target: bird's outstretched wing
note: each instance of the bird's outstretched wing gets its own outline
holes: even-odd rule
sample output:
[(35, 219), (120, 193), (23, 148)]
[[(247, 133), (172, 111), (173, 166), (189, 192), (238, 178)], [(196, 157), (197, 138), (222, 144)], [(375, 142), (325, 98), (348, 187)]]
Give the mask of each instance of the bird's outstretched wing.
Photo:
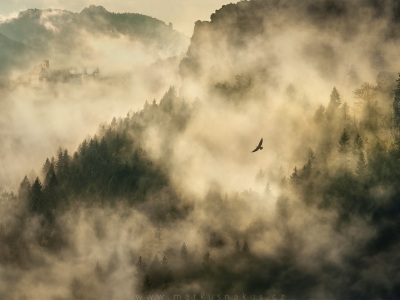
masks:
[(261, 149), (262, 149), (263, 138), (262, 137), (258, 145), (252, 152), (255, 152)]

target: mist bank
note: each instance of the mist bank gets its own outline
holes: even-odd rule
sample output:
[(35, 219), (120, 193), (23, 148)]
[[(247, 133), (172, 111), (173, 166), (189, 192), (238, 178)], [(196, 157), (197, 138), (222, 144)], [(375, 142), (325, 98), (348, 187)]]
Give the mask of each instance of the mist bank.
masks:
[[(187, 54), (180, 64), (182, 86), (164, 89), (163, 95), (148, 101), (124, 117), (114, 118), (71, 149), (63, 147), (36, 161), (36, 174), (22, 177), (17, 191), (1, 195), (1, 203), (8, 213), (3, 213), (0, 237), (4, 246), (0, 255), (1, 282), (11, 283), (18, 288), (10, 291), (5, 283), (0, 289), (3, 298), (27, 297), (26, 290), (35, 298), (83, 299), (104, 298), (130, 299), (134, 297), (161, 294), (168, 297), (175, 295), (257, 295), (262, 298), (311, 299), (398, 298), (400, 276), (397, 268), (399, 239), (399, 208), (400, 82), (393, 73), (396, 63), (393, 59), (397, 43), (396, 34), (389, 34), (396, 25), (395, 3), (311, 1), (306, 2), (253, 0), (225, 6), (212, 15), (210, 22), (198, 22)], [(95, 81), (91, 93), (112, 94), (112, 99), (135, 94), (117, 94), (118, 88), (103, 89)], [(121, 108), (131, 103), (124, 97), (121, 104), (108, 106), (107, 95), (99, 111)], [(382, 60), (375, 60), (373, 48), (365, 47), (365, 41), (377, 42)], [(264, 150), (251, 153), (262, 136)]]
[[(0, 32), (3, 38), (1, 55), (13, 63), (3, 67), (1, 71), (11, 73), (15, 67), (26, 71), (33, 67), (37, 60), (47, 59), (57, 63), (63, 68), (78, 65), (109, 62), (111, 66), (134, 65), (132, 59), (137, 56), (163, 59), (180, 54), (185, 51), (188, 43), (187, 38), (173, 29), (172, 24), (168, 25), (161, 21), (148, 16), (131, 13), (114, 13), (107, 11), (104, 7), (91, 5), (78, 13), (57, 9), (30, 9), (19, 13), (17, 17), (6, 20), (0, 23)], [(124, 56), (124, 65), (117, 61)], [(109, 57), (100, 57), (106, 53)], [(98, 66), (105, 69), (104, 65)], [(118, 53), (114, 50), (118, 49)]]
[(4, 67), (0, 81), (1, 105), (0, 121), (1, 125), (2, 155), (1, 163), (5, 172), (1, 173), (0, 185), (2, 190), (16, 189), (20, 178), (30, 169), (33, 177), (40, 166), (36, 162), (50, 156), (60, 145), (73, 151), (88, 134), (93, 134), (102, 122), (109, 121), (114, 117), (124, 116), (130, 111), (142, 107), (145, 101), (161, 97), (170, 85), (180, 85), (178, 65), (189, 41), (163, 22), (153, 18), (137, 14), (116, 14), (109, 12), (102, 7), (92, 6), (77, 14), (63, 10), (45, 10), (31, 9), (22, 12), (15, 18), (0, 23), (1, 38), (4, 45), (0, 51)]
[[(272, 102), (282, 101), (279, 96), (287, 90), (296, 91), (315, 104), (330, 95), (325, 92), (336, 85), (350, 102), (352, 90), (362, 82), (375, 82), (376, 76), (381, 72), (397, 72), (396, 50), (398, 46), (398, 1), (387, 1), (379, 4), (374, 1), (304, 1), (300, 3), (293, 1), (261, 1), (243, 1), (236, 4), (225, 5), (213, 14), (210, 21), (197, 21), (187, 56), (182, 62), (180, 71), (184, 83), (182, 91), (186, 97), (200, 97), (211, 90), (219, 89), (224, 85), (231, 90), (235, 83), (235, 76), (249, 77), (256, 88), (255, 98), (269, 98)], [(239, 98), (247, 102), (250, 96)]]
[[(255, 294), (263, 296), (283, 295), (288, 299), (326, 298), (337, 299), (373, 295), (391, 298), (397, 294), (397, 270), (389, 267), (398, 256), (394, 251), (399, 241), (394, 230), (398, 223), (398, 144), (395, 133), (398, 128), (385, 119), (398, 99), (391, 93), (394, 87), (398, 92), (399, 86), (361, 85), (355, 92), (362, 102), (362, 112), (357, 119), (351, 118), (338, 90), (334, 89), (322, 107), (315, 107), (314, 116), (303, 118), (308, 131), (302, 135), (302, 150), (285, 157), (293, 169), (288, 173), (280, 166), (283, 157), (270, 162), (264, 150), (254, 153), (246, 147), (246, 158), (234, 153), (214, 165), (211, 172), (206, 163), (214, 153), (223, 159), (227, 143), (221, 142), (219, 149), (214, 135), (224, 136), (214, 129), (207, 137), (197, 129), (198, 120), (209, 116), (208, 122), (216, 128), (209, 106), (199, 102), (187, 103), (171, 88), (158, 102), (146, 103), (143, 109), (124, 118), (114, 119), (110, 124), (101, 126), (96, 136), (82, 142), (75, 154), (62, 150), (44, 163), (40, 176), (34, 180), (23, 179), (17, 195), (2, 194), (2, 206), (7, 205), (9, 214), (1, 232), (5, 247), (2, 254), (3, 282), (13, 281), (18, 288), (13, 292), (3, 288), (4, 296), (23, 296), (24, 290), (32, 290), (37, 297), (88, 298), (106, 294), (128, 299), (136, 295), (160, 294), (169, 295), (200, 295), (205, 289), (213, 294)], [(237, 108), (225, 105), (225, 124), (231, 124), (226, 117), (237, 114)], [(42, 268), (59, 279), (43, 283)], [(375, 273), (382, 267), (390, 271), (377, 283)], [(252, 155), (257, 155), (262, 164), (247, 164)], [(185, 155), (176, 145), (192, 145)], [(42, 282), (40, 290), (33, 288), (38, 282)], [(226, 173), (227, 167), (239, 172)], [(287, 134), (289, 141), (295, 138)], [(5, 270), (13, 270), (11, 275)]]

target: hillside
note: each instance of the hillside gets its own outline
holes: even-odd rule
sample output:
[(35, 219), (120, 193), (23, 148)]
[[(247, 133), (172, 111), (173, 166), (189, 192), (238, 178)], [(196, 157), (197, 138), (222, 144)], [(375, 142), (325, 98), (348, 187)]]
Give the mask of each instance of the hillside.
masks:
[[(21, 65), (27, 62), (26, 57), (32, 55), (34, 58), (34, 53), (32, 49), (24, 44), (11, 39), (0, 33), (0, 70), (6, 70), (15, 65)], [(6, 74), (2, 73), (0, 76), (2, 77)]]
[(170, 26), (161, 21), (151, 17), (133, 13), (113, 13), (100, 6), (91, 6), (83, 9), (80, 13), (76, 13), (58, 9), (30, 9), (20, 12), (18, 17), (6, 21), (0, 24), (0, 33), (9, 38), (28, 46), (43, 58), (51, 60), (62, 60), (73, 61), (79, 58), (83, 61), (89, 61), (97, 50), (90, 47), (99, 47), (89, 43), (101, 38), (117, 41), (122, 38), (128, 38), (131, 43), (135, 43), (147, 48), (149, 52), (162, 58), (181, 54), (187, 46), (187, 38), (177, 32)]
[(313, 88), (307, 86), (306, 78), (311, 78), (315, 85), (322, 86), (327, 82), (354, 88), (361, 82), (374, 80), (380, 71), (396, 72), (397, 62), (393, 52), (399, 42), (398, 30), (399, 26), (399, 6), (397, 1), (378, 3), (374, 1), (274, 1), (255, 0), (226, 5), (211, 15), (210, 21), (197, 21), (186, 58), (182, 61), (180, 71), (184, 82), (183, 93), (187, 85), (188, 97), (195, 86), (201, 90), (220, 89), (224, 83), (234, 85), (235, 76), (251, 74), (253, 82), (270, 88), (283, 90), (291, 86), (305, 91), (306, 97), (312, 97)]

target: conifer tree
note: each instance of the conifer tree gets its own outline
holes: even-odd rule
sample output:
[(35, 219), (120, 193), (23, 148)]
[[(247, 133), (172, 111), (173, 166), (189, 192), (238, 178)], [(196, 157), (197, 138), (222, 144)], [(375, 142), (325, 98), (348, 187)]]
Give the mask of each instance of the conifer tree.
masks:
[(29, 195), (29, 199), (31, 211), (37, 213), (43, 212), (44, 208), (43, 198), (42, 189), (42, 185), (38, 177), (37, 177), (32, 185)]
[(245, 253), (249, 253), (249, 247), (247, 241), (245, 241), (242, 247), (242, 252)]
[(143, 261), (142, 256), (139, 256), (138, 261), (137, 259), (136, 266), (137, 270), (142, 272), (145, 271), (146, 267), (146, 263)]
[(399, 78), (395, 81), (397, 82), (396, 89), (394, 90), (393, 109), (393, 134), (396, 141), (400, 140), (400, 72), (399, 74)]
[(161, 263), (158, 257), (158, 255), (156, 255), (152, 263), (151, 264), (151, 269), (152, 271), (156, 271), (159, 270), (159, 269), (161, 265)]
[(340, 137), (339, 142), (338, 149), (339, 153), (343, 153), (344, 154), (348, 153), (348, 152), (350, 148), (350, 138), (349, 134), (348, 134), (346, 129), (344, 129)]
[(45, 177), (49, 170), (51, 162), (50, 161), (47, 157), (46, 160), (42, 168), (41, 172), (43, 176), (44, 177)]
[(337, 87), (334, 87), (331, 93), (330, 97), (330, 101), (327, 108), (326, 112), (326, 116), (328, 120), (332, 120), (337, 114), (337, 112), (341, 103), (341, 99), (339, 93), (336, 88)]
[(353, 143), (353, 152), (356, 154), (363, 150), (363, 141), (359, 133), (358, 132), (354, 138)]
[(168, 268), (168, 260), (164, 254), (161, 264), (163, 268)]
[(152, 282), (150, 277), (147, 273), (144, 277), (143, 284), (142, 288), (144, 292), (146, 292), (150, 291), (152, 286)]
[(317, 124), (321, 124), (325, 119), (325, 111), (326, 111), (324, 106), (322, 105), (320, 105), (318, 109), (316, 111), (314, 115), (314, 120)]
[(29, 194), (30, 188), (31, 190), (31, 185), (27, 177), (28, 176), (25, 176), (20, 184), (18, 191), (18, 195), (19, 199), (24, 200), (22, 199), (27, 199), (27, 198)]
[(292, 173), (290, 177), (292, 182), (295, 184), (297, 184), (299, 181), (299, 173), (297, 167), (295, 166)]
[(359, 156), (357, 162), (356, 168), (356, 172), (359, 177), (363, 177), (365, 175), (367, 167), (367, 165), (364, 154), (362, 151), (360, 151)]
[(238, 252), (240, 252), (241, 248), (240, 244), (238, 239), (236, 239), (235, 247), (235, 251)]
[(184, 242), (181, 248), (181, 258), (184, 260), (186, 260), (188, 256), (188, 254), (187, 247), (185, 243)]

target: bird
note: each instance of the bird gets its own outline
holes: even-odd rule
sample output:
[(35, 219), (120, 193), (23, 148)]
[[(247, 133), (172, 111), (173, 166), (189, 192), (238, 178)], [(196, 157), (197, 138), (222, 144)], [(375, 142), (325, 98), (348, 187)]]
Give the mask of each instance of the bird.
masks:
[(263, 139), (262, 137), (258, 145), (252, 152), (257, 152), (255, 151), (262, 150), (263, 149), (262, 145), (263, 141)]

